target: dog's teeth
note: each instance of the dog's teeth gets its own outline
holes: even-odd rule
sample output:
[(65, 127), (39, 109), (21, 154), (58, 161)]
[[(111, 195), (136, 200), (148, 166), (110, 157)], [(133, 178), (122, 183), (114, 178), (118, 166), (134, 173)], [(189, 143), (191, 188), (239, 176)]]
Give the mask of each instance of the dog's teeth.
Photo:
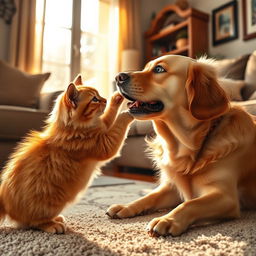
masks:
[(128, 105), (129, 108), (138, 107), (139, 105), (137, 101), (133, 102), (129, 102)]

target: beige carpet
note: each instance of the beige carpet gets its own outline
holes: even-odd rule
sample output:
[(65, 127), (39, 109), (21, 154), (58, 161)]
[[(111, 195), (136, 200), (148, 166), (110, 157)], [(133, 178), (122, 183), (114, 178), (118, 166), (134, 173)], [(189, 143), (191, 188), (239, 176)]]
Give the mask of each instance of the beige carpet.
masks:
[(57, 256), (74, 255), (127, 255), (131, 256), (136, 255), (142, 256), (147, 255), (167, 256), (172, 255), (232, 255), (236, 256), (243, 255), (256, 255), (256, 212), (244, 212), (241, 219), (217, 224), (205, 227), (195, 227), (179, 237), (167, 237), (153, 238), (148, 236), (145, 230), (145, 225), (154, 217), (164, 213), (157, 213), (146, 216), (140, 216), (135, 218), (123, 220), (109, 220), (105, 214), (105, 210), (111, 203), (125, 203), (131, 200), (139, 197), (144, 189), (148, 189), (154, 186), (148, 183), (138, 183), (136, 184), (126, 184), (111, 186), (98, 186), (90, 188), (81, 201), (64, 212), (69, 228), (67, 234), (63, 235), (52, 235), (38, 231), (28, 230), (18, 230), (13, 228), (9, 223), (5, 222), (0, 228), (0, 255), (52, 255)]

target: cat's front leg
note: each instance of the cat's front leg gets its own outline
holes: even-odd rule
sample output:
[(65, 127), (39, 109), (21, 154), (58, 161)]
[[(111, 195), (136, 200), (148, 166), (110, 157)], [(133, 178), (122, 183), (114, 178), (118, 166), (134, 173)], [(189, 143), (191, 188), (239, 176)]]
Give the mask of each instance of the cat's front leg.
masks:
[(101, 161), (104, 160), (109, 160), (117, 155), (117, 154), (121, 148), (123, 143), (126, 138), (128, 131), (128, 127), (130, 123), (134, 120), (134, 117), (128, 112), (122, 112), (121, 114), (120, 112), (114, 123), (108, 130), (98, 136), (98, 143), (97, 152), (91, 152), (93, 153), (92, 157), (96, 158), (96, 159)]
[(36, 226), (33, 227), (35, 228), (49, 233), (58, 234), (64, 234), (66, 232), (67, 228), (66, 226), (64, 217), (61, 214), (53, 219), (48, 221), (49, 222), (42, 223)]
[(112, 97), (110, 103), (102, 117), (102, 120), (106, 126), (106, 128), (112, 127), (111, 126), (115, 120), (118, 113), (120, 107), (124, 99), (122, 95), (118, 92), (115, 92)]

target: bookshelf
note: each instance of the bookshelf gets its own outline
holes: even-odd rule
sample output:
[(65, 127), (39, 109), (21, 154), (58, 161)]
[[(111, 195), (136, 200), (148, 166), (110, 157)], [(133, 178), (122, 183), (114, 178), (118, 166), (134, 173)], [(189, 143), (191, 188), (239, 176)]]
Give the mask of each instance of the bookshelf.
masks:
[[(209, 15), (198, 10), (191, 8), (184, 10), (175, 5), (169, 5), (158, 13), (154, 20), (152, 20), (151, 25), (149, 29), (145, 34), (146, 52), (146, 60), (147, 62), (163, 55), (170, 54), (177, 54), (187, 56), (194, 58), (202, 55), (208, 52), (208, 27)], [(187, 36), (187, 44), (179, 48), (176, 47), (177, 36), (179, 35), (181, 31), (186, 32)]]

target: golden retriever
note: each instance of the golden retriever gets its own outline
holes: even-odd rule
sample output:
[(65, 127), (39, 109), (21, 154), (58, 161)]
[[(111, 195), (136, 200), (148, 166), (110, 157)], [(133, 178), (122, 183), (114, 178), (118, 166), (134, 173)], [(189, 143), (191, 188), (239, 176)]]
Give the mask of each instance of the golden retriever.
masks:
[(220, 86), (213, 65), (202, 59), (197, 61), (183, 56), (167, 55), (149, 62), (142, 71), (121, 73), (115, 78), (121, 94), (133, 102), (128, 103), (130, 113), (138, 120), (152, 120), (157, 136), (151, 143), (152, 155), (160, 171), (160, 183), (158, 187), (146, 196), (125, 205), (113, 205), (106, 211), (111, 218), (125, 218), (139, 215), (149, 210), (154, 210), (170, 207), (174, 209), (162, 217), (154, 218), (148, 225), (147, 229), (150, 235), (154, 236), (161, 235), (179, 235), (187, 229), (191, 224), (203, 221), (236, 218), (240, 216), (240, 208), (256, 208), (256, 143), (255, 139), (256, 127), (252, 118), (248, 113), (238, 106), (231, 106), (226, 94)]

